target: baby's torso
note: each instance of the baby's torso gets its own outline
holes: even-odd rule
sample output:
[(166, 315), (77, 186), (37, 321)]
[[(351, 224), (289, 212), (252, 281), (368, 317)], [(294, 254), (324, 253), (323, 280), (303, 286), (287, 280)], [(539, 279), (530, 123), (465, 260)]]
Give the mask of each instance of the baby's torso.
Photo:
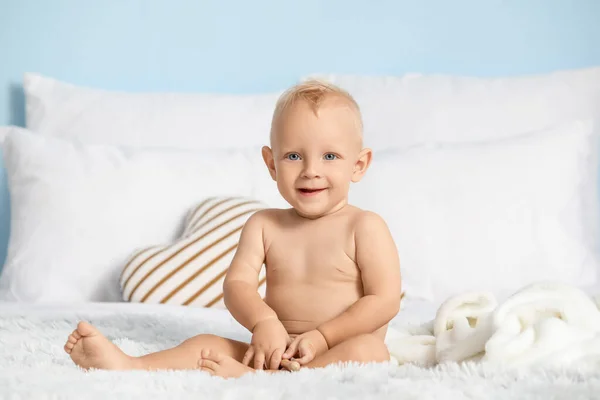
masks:
[(278, 218), (264, 230), (266, 257), (265, 261), (267, 280), (265, 301), (276, 313), (290, 334), (299, 334), (315, 328), (320, 324), (339, 315), (364, 295), (363, 291), (360, 270), (355, 261), (355, 252), (352, 212), (313, 220), (298, 221), (288, 217)]

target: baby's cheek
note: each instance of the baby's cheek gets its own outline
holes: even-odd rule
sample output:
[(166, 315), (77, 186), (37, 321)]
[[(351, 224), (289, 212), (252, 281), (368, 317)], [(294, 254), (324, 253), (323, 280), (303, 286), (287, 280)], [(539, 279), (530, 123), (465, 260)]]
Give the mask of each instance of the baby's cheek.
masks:
[(293, 196), (295, 191), (293, 183), (286, 182), (285, 180), (279, 180), (278, 178), (277, 183), (278, 190), (282, 197), (288, 202), (292, 201), (293, 200)]
[(350, 181), (352, 177), (353, 173), (352, 169), (349, 169), (345, 168), (343, 169), (337, 170), (334, 175), (336, 182), (343, 184), (350, 182)]

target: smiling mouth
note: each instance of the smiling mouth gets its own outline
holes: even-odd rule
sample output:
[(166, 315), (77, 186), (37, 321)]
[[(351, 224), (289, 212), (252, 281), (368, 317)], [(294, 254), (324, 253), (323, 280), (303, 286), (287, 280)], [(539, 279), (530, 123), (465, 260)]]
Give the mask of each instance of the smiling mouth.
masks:
[(317, 194), (327, 189), (323, 188), (317, 189), (304, 188), (301, 188), (299, 189), (298, 189), (302, 194), (307, 195), (312, 195)]

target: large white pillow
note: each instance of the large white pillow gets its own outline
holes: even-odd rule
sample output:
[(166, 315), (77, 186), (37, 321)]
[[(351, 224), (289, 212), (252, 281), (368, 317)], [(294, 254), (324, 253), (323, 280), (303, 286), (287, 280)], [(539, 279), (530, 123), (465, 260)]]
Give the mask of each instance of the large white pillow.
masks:
[(600, 67), (518, 77), (486, 78), (437, 75), (410, 74), (402, 76), (362, 76), (317, 74), (313, 75), (330, 81), (350, 91), (359, 103), (364, 119), (366, 144), (376, 149), (392, 147), (404, 147), (425, 143), (478, 141), (512, 136), (574, 120), (600, 117)]
[(152, 243), (166, 243), (180, 236), (186, 213), (202, 199), (212, 196), (230, 195), (254, 196), (254, 179), (263, 168), (259, 149), (194, 152), (122, 148), (100, 145), (85, 145), (23, 131), (8, 133), (3, 149), (10, 192), (12, 229), (6, 264), (0, 276), (0, 299), (32, 302), (75, 301), (120, 301), (118, 278), (125, 262), (136, 249)]
[[(0, 149), (0, 271), (2, 270), (2, 266), (6, 255), (6, 248), (10, 232), (10, 224), (9, 215), (10, 211), (9, 198), (2, 152)], [(0, 126), (0, 146), (1, 146), (9, 132), (17, 130), (22, 130), (23, 128), (12, 126)]]
[(33, 73), (25, 73), (23, 83), (26, 101), (26, 127), (42, 134), (77, 140), (89, 143), (141, 147), (170, 147), (190, 149), (202, 149), (259, 146), (267, 143), (272, 115), (279, 93), (243, 95), (183, 93), (135, 93), (110, 91), (78, 86)]
[[(18, 126), (8, 125), (4, 126), (0, 126), (0, 146), (4, 141), (4, 140), (9, 133), (15, 131), (27, 131), (26, 129)], [(3, 168), (0, 164), (0, 169)]]
[[(600, 116), (600, 67), (520, 77), (488, 78), (414, 74), (384, 77), (316, 74), (349, 90), (357, 99), (364, 114), (366, 144), (376, 149), (392, 147), (407, 147), (415, 144), (441, 142), (460, 142), (505, 137), (543, 128), (567, 121)], [(101, 90), (66, 83), (37, 74), (27, 73), (24, 78), (28, 128), (48, 135), (70, 138), (92, 143), (152, 147), (171, 147), (200, 149), (257, 146), (267, 143), (272, 113), (279, 93), (236, 95), (166, 93), (132, 93)]]
[[(379, 213), (386, 219), (398, 246), (402, 269), (422, 292), (422, 297), (441, 302), (451, 295), (468, 290), (488, 290), (503, 296), (519, 287), (537, 280), (554, 280), (581, 286), (590, 286), (595, 283), (599, 270), (599, 254), (598, 150), (598, 128), (592, 121), (579, 121), (505, 140), (477, 143), (414, 147), (410, 149), (375, 152), (372, 165), (363, 181), (353, 188), (351, 202)], [(416, 298), (419, 293), (406, 293)]]
[(0, 144), (3, 143), (3, 142), (5, 138), (12, 129), (13, 131), (14, 127), (12, 126), (0, 126)]

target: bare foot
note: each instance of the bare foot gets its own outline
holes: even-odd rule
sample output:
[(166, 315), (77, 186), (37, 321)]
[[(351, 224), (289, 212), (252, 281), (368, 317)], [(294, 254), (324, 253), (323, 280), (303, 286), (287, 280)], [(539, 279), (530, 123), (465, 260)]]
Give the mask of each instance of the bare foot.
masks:
[(229, 356), (221, 354), (209, 349), (201, 349), (201, 357), (198, 362), (198, 366), (200, 370), (210, 373), (212, 375), (228, 378), (236, 378), (248, 373), (256, 371), (250, 367), (245, 365)]
[(88, 323), (82, 321), (70, 335), (64, 347), (65, 350), (76, 364), (83, 369), (91, 369), (89, 368), (115, 370), (132, 369), (136, 366), (134, 359), (125, 354), (121, 350), (98, 331), (95, 327)]

